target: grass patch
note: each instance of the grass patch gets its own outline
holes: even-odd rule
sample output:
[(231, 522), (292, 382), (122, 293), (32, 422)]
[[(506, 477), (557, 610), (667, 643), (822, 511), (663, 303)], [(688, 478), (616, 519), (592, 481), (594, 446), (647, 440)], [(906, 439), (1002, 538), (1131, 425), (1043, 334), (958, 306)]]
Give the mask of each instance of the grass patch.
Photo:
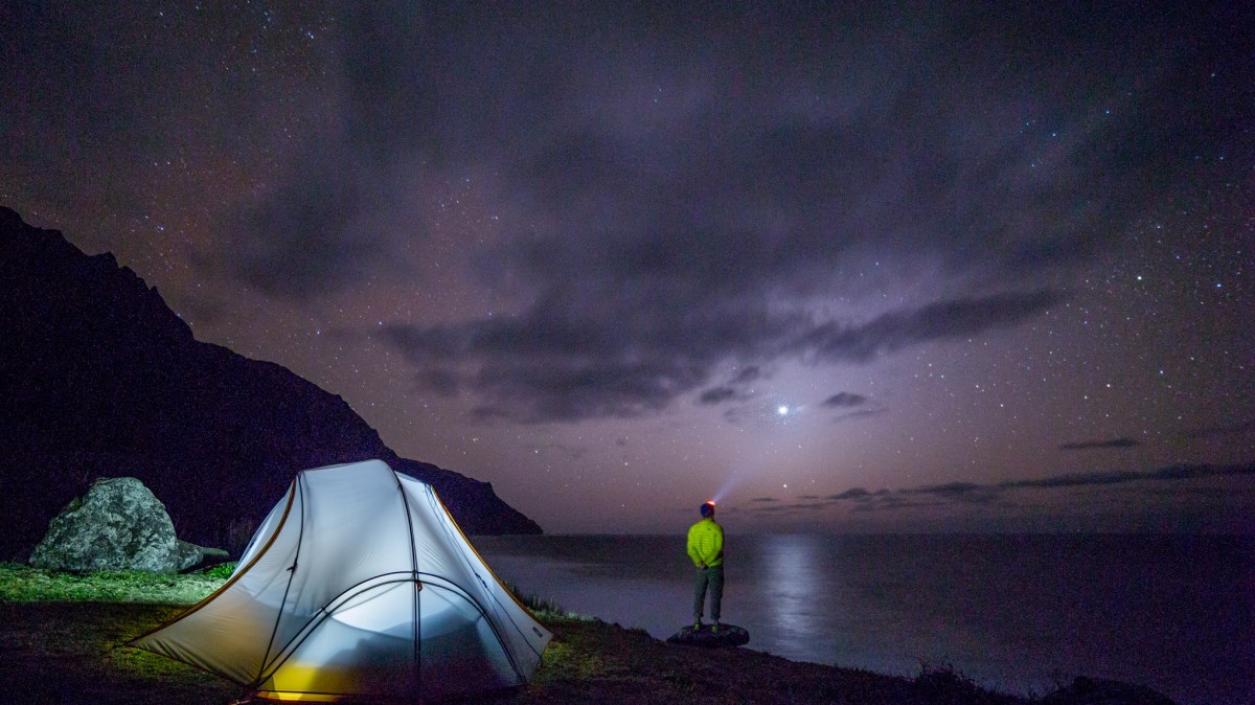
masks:
[(531, 593), (525, 593), (517, 586), (509, 582), (504, 582), (506, 588), (526, 607), (537, 616), (564, 618), (579, 618), (575, 613), (570, 613), (563, 609), (561, 605), (550, 599)]
[(946, 663), (935, 665), (921, 662), (921, 672), (913, 681), (917, 692), (931, 702), (958, 703), (970, 703), (974, 705), (981, 703), (1003, 701), (1005, 696), (984, 689), (970, 677), (958, 670), (951, 664)]
[(222, 585), (226, 578), (216, 566), (208, 570), (216, 572), (181, 574), (163, 574), (140, 571), (100, 571), (82, 574), (40, 569), (13, 563), (0, 563), (0, 602), (100, 602), (162, 604), (193, 604)]
[(196, 573), (210, 578), (225, 580), (233, 573), (236, 567), (235, 561), (221, 563), (206, 568)]

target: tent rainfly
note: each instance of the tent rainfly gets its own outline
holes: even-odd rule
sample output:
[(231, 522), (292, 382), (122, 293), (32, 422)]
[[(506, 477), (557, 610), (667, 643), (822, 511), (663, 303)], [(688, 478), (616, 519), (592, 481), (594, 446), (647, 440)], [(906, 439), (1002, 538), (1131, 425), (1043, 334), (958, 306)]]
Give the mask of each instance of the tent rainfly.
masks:
[(191, 664), (248, 687), (250, 697), (273, 700), (327, 702), (363, 699), (417, 701), (470, 695), (524, 684), (538, 666), (551, 634), (538, 624), (498, 580), (465, 537), (430, 485), (396, 472), (382, 461), (374, 460), (302, 471), (256, 532), (233, 574), (218, 590), (173, 621), (132, 641), (131, 645)]

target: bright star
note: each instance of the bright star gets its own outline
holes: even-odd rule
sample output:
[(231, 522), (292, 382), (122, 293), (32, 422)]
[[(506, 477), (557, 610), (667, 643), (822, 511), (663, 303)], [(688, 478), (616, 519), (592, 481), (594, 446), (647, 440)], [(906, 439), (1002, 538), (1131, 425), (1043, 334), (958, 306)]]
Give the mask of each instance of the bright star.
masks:
[(777, 407), (777, 414), (781, 416), (785, 416), (789, 413), (790, 409), (787, 405), (781, 405)]

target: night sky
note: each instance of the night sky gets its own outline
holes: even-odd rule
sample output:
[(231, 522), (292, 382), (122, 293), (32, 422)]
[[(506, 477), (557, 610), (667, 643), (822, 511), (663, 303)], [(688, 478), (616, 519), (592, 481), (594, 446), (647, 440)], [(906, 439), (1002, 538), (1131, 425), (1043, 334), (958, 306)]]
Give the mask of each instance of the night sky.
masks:
[(1143, 3), (1070, 10), (1045, 2), (1016, 10), (921, 3), (887, 7), (564, 4), (499, 6), (139, 1), (120, 3), (6, 3), (0, 10), (0, 201), (92, 253), (110, 250), (147, 280), (204, 340), (283, 365), (346, 399), (397, 452), (492, 482), (501, 496), (552, 532), (669, 532), (691, 521), (701, 500), (716, 494), (729, 530), (1118, 530), (1255, 531), (1255, 474), (1153, 471), (1174, 464), (1255, 461), (1255, 8), (1244, 2), (1155, 7)]

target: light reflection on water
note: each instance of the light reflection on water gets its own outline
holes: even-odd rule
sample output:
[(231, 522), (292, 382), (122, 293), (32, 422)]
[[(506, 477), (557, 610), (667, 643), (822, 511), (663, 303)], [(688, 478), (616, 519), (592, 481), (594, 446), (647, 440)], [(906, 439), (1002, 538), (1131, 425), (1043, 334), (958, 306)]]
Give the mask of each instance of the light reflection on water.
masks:
[(767, 536), (761, 545), (768, 583), (765, 605), (773, 627), (772, 631), (780, 642), (793, 642), (812, 641), (820, 637), (815, 628), (818, 623), (815, 604), (827, 596), (817, 576), (817, 566), (821, 558), (815, 550), (815, 537), (794, 535)]
[[(1213, 536), (918, 536), (728, 535), (723, 620), (749, 629), (752, 648), (796, 659), (908, 675), (918, 673), (920, 663), (951, 664), (982, 684), (1016, 692), (1047, 692), (1058, 679), (1084, 674), (1148, 685), (1184, 703), (1255, 703), (1255, 538)], [(663, 639), (691, 619), (692, 566), (685, 555), (683, 536), (541, 536), (537, 537), (475, 537), (475, 543), (499, 575), (570, 610), (650, 632)]]

